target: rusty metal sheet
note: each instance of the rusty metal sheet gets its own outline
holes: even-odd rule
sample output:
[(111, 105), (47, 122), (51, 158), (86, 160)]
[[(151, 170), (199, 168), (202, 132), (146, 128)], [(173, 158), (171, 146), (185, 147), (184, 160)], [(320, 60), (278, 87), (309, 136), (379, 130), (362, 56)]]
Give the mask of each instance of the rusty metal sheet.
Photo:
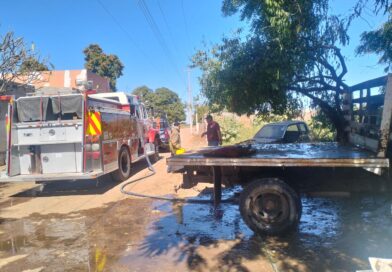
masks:
[(388, 79), (388, 77), (386, 76), (381, 76), (381, 77), (370, 80), (354, 85), (350, 87), (349, 88), (350, 91), (353, 91), (357, 90), (370, 88), (376, 86), (382, 86), (386, 84)]
[(392, 75), (389, 75), (386, 90), (384, 101), (384, 105), (383, 109), (382, 118), (380, 129), (380, 135), (378, 153), (378, 157), (385, 157), (387, 152), (391, 130), (392, 108)]
[(168, 166), (252, 166), (279, 167), (297, 167), (301, 166), (310, 167), (354, 167), (385, 168), (389, 167), (389, 159), (377, 158), (374, 153), (352, 146), (342, 145), (335, 143), (303, 143), (301, 144), (279, 144), (257, 145), (252, 145), (252, 148), (256, 149), (255, 153), (249, 156), (236, 158), (230, 157), (208, 157), (204, 155), (202, 151), (175, 156), (167, 159)]

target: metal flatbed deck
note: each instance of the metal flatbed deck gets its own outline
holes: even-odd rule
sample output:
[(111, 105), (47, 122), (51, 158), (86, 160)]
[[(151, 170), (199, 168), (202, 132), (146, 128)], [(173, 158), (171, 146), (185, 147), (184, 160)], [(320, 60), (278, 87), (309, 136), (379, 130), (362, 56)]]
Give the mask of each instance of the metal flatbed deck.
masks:
[(182, 155), (175, 156), (167, 159), (167, 165), (171, 168), (177, 168), (187, 166), (243, 166), (266, 167), (352, 167), (375, 168), (389, 168), (389, 160), (386, 158), (379, 158), (373, 153), (357, 147), (335, 143), (303, 143), (299, 144), (255, 144), (251, 146), (256, 152), (250, 155), (241, 157), (211, 156), (209, 153), (222, 147), (209, 148), (200, 150), (193, 153), (186, 153)]

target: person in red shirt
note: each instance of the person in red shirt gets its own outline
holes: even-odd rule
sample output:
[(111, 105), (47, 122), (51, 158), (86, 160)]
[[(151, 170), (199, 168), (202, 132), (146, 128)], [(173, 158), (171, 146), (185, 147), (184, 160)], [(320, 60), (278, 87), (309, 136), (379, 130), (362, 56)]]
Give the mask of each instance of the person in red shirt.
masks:
[(207, 115), (207, 117), (205, 118), (207, 122), (207, 130), (201, 134), (201, 137), (204, 137), (206, 134), (207, 136), (208, 146), (217, 146), (222, 145), (222, 137), (220, 127), (218, 123), (214, 121), (211, 115)]

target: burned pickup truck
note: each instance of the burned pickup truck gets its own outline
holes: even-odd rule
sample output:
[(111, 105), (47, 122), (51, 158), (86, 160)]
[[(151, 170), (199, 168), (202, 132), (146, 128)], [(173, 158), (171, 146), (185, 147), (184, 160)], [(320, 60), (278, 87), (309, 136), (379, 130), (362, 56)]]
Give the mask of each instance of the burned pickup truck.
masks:
[(252, 143), (240, 144), (232, 146), (209, 148), (172, 157), (167, 159), (168, 169), (172, 172), (181, 172), (184, 176), (184, 186), (194, 185), (198, 182), (214, 182), (214, 201), (217, 205), (221, 200), (221, 192), (222, 184), (228, 187), (239, 183), (244, 188), (240, 195), (239, 206), (242, 217), (245, 222), (254, 232), (262, 234), (280, 234), (298, 225), (301, 215), (301, 195), (312, 192), (328, 194), (345, 194), (362, 191), (371, 192), (391, 192), (392, 184), (389, 174), (389, 165), (390, 154), (389, 150), (392, 107), (392, 74), (358, 84), (350, 88), (343, 96), (343, 102), (342, 110), (347, 121), (348, 144), (336, 143), (292, 143), (272, 144)]

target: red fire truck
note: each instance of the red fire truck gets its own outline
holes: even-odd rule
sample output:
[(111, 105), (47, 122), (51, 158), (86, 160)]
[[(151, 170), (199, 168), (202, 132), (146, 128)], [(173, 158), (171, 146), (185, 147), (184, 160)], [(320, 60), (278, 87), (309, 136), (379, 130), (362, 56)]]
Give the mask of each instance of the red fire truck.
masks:
[(9, 181), (21, 181), (26, 180), (40, 182), (59, 180), (72, 180), (96, 178), (109, 172), (115, 180), (122, 181), (128, 178), (131, 174), (131, 164), (148, 156), (155, 160), (159, 158), (158, 148), (159, 134), (148, 123), (148, 116), (144, 105), (138, 101), (136, 97), (122, 93), (104, 94), (96, 94), (92, 92), (82, 93), (78, 91), (60, 93), (53, 95), (31, 95), (15, 99), (11, 96), (1, 98), (8, 101), (7, 128), (7, 140), (6, 171), (0, 174), (0, 178)]

